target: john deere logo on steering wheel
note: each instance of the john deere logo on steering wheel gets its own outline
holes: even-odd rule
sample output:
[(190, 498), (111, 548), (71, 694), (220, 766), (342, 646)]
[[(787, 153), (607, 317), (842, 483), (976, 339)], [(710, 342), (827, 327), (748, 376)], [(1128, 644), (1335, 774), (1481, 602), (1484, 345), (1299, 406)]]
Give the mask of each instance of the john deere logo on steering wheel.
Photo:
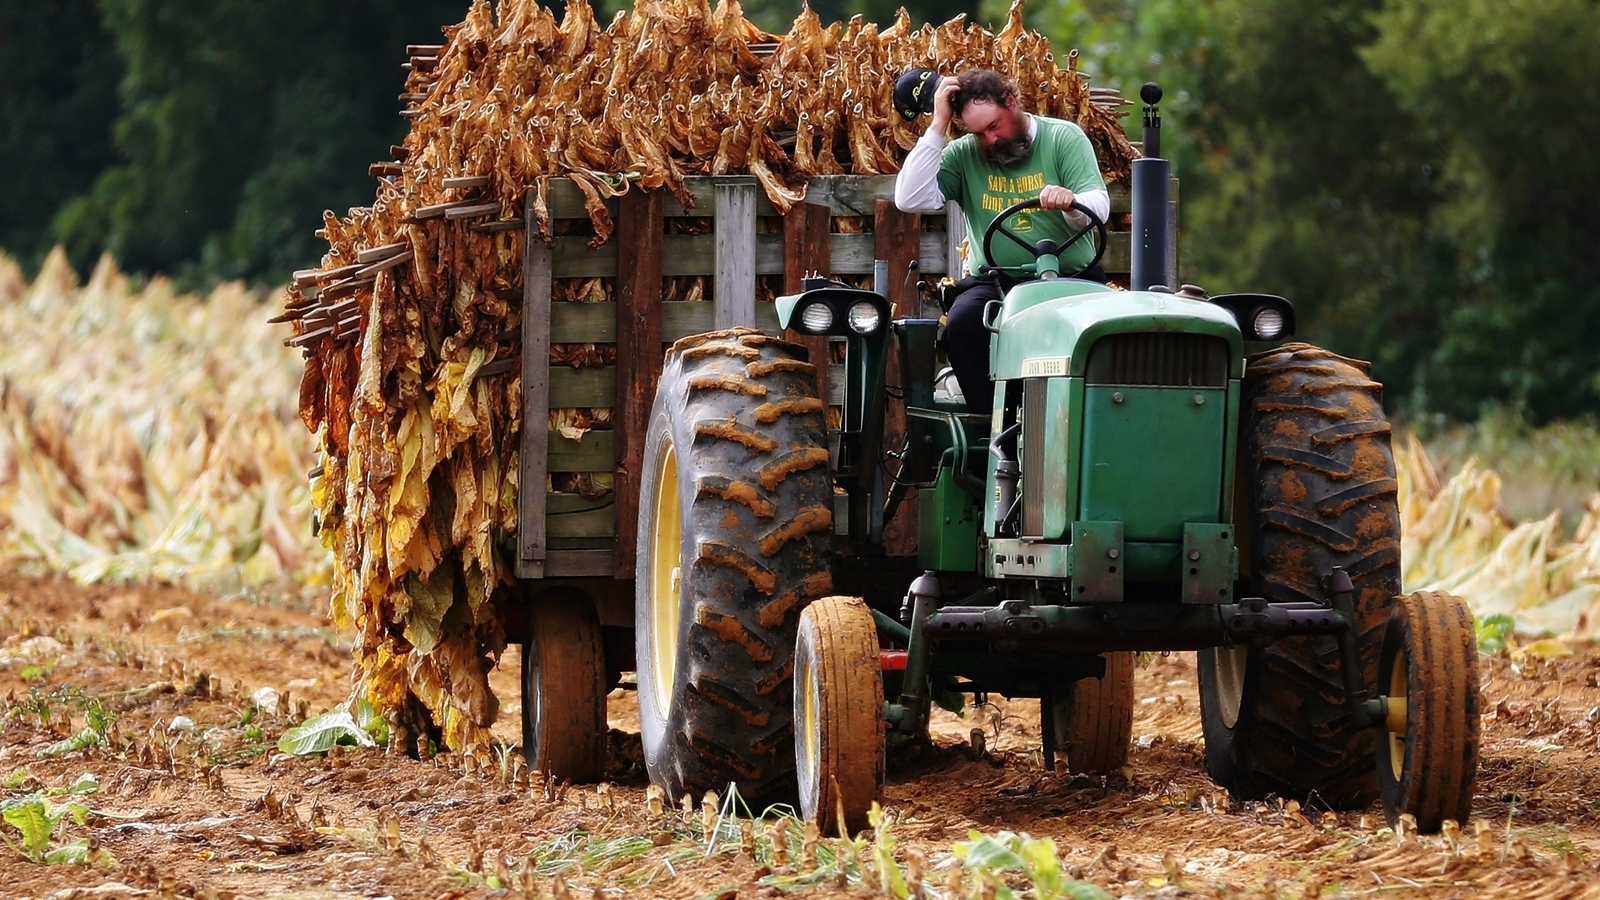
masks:
[(1010, 220), (1011, 224), (1010, 227), (1013, 231), (1022, 232), (1031, 232), (1034, 228), (1031, 214), (1020, 213), (1013, 216)]

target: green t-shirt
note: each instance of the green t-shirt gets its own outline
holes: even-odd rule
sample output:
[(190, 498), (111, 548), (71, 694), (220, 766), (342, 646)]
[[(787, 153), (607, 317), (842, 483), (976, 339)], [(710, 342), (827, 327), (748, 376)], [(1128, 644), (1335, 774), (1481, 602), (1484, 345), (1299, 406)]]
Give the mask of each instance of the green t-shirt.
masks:
[[(959, 203), (968, 223), (970, 252), (967, 264), (970, 273), (983, 264), (982, 235), (998, 212), (1019, 201), (1037, 197), (1046, 185), (1060, 185), (1077, 192), (1106, 189), (1093, 148), (1079, 125), (1062, 120), (1035, 115), (1038, 128), (1032, 154), (1026, 162), (1005, 169), (983, 161), (974, 136), (968, 134), (948, 144), (942, 152), (938, 183), (946, 199)], [(1061, 243), (1076, 230), (1068, 224), (1062, 212), (1033, 209), (1013, 215), (1006, 225), (1022, 239), (1034, 241), (1049, 237)], [(1087, 265), (1093, 257), (1092, 235), (1086, 235), (1061, 255), (1062, 271), (1068, 273)], [(1008, 238), (997, 234), (993, 243), (999, 265), (1025, 265), (1033, 262), (1033, 257)]]

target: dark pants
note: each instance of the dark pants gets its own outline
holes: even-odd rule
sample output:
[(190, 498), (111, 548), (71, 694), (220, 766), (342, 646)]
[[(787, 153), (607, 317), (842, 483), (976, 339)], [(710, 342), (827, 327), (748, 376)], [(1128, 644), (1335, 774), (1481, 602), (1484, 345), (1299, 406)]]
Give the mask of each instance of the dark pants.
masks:
[[(971, 413), (988, 414), (993, 408), (993, 385), (989, 370), (991, 332), (983, 326), (982, 317), (988, 301), (1002, 299), (1004, 292), (1021, 282), (1001, 275), (992, 274), (983, 276), (969, 276), (957, 282), (953, 290), (957, 293), (948, 311), (941, 343)], [(1098, 264), (1078, 277), (1105, 283), (1106, 275)]]

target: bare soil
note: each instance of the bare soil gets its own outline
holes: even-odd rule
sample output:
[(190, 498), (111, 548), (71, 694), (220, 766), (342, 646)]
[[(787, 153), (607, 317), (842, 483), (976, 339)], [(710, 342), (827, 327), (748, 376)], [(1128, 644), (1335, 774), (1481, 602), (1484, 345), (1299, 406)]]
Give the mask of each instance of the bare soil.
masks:
[[(348, 639), (315, 610), (159, 588), (80, 587), (65, 580), (0, 577), (0, 802), (64, 789), (90, 774), (100, 782), (84, 824), (61, 823), (54, 841), (91, 840), (94, 860), (85, 866), (39, 864), (0, 844), (0, 896), (35, 897), (572, 897), (734, 898), (780, 896), (793, 889), (815, 897), (882, 896), (867, 884), (806, 870), (796, 832), (786, 867), (770, 857), (768, 823), (756, 826), (757, 858), (740, 850), (739, 826), (729, 824), (707, 854), (702, 813), (655, 808), (642, 769), (632, 693), (612, 694), (610, 785), (547, 785), (518, 764), (517, 652), (509, 650), (493, 683), (503, 699), (499, 757), (413, 759), (371, 748), (303, 758), (278, 752), (276, 740), (290, 724), (343, 702), (350, 695)], [(973, 830), (1025, 832), (1054, 840), (1067, 871), (1120, 896), (1188, 897), (1273, 896), (1600, 897), (1600, 649), (1553, 658), (1511, 652), (1484, 659), (1484, 749), (1474, 816), (1458, 837), (1394, 835), (1378, 810), (1336, 814), (1272, 802), (1233, 804), (1204, 774), (1193, 655), (1158, 657), (1138, 672), (1133, 754), (1124, 772), (1101, 780), (1050, 773), (1040, 763), (1037, 702), (996, 700), (958, 717), (940, 713), (931, 744), (895, 744), (884, 802), (899, 857), (925, 860), (927, 895), (950, 896), (950, 847)], [(46, 757), (40, 751), (80, 731), (94, 702), (115, 713), (114, 744)], [(250, 697), (265, 686), (288, 698), (262, 711)], [(995, 896), (969, 876), (959, 895)]]

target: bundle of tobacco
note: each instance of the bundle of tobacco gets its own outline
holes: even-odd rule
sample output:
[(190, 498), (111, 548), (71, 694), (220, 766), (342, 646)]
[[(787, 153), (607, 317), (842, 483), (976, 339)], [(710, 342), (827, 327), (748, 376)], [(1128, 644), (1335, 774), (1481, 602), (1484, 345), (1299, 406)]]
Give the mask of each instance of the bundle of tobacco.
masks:
[[(998, 35), (961, 20), (914, 30), (904, 12), (885, 30), (859, 19), (825, 27), (808, 9), (782, 37), (754, 28), (733, 0), (642, 0), (603, 30), (583, 0), (571, 1), (561, 23), (533, 0), (477, 1), (441, 45), (412, 46), (403, 101), (412, 129), (392, 161), (371, 167), (380, 182), (374, 205), (323, 218), (329, 250), (319, 268), (297, 273), (281, 315), (307, 359), (299, 397), (302, 419), (317, 436), (323, 460), (312, 490), (325, 542), (335, 554), (334, 614), (358, 628), (357, 666), (369, 698), (395, 710), (420, 699), (454, 749), (483, 741), (498, 709), (486, 676), (507, 642), (500, 611), (516, 584), (500, 543), (515, 527), (520, 419), (519, 330), (524, 221), (531, 220), (538, 239), (582, 225), (598, 248), (615, 229), (604, 202), (631, 190), (667, 190), (691, 206), (683, 179), (695, 175), (752, 174), (778, 211), (791, 208), (813, 175), (893, 173), (922, 127), (891, 112), (892, 81), (904, 70), (925, 64), (952, 72), (981, 64), (1017, 80), (1027, 109), (1078, 121), (1091, 137), (1108, 179), (1125, 179), (1133, 152), (1122, 132), (1118, 100), (1090, 90), (1071, 53), (1060, 69), (1044, 37), (1024, 30), (1017, 6)], [(570, 178), (584, 196), (589, 222), (551, 222), (547, 200), (555, 178)], [(607, 409), (554, 409), (544, 426), (570, 439), (611, 424)], [(550, 365), (610, 365), (615, 349), (589, 344), (552, 344)], [(610, 473), (582, 473), (523, 488), (598, 496), (610, 490)], [(611, 279), (557, 280), (553, 302), (610, 300)], [(705, 279), (670, 279), (664, 300), (706, 297)]]

